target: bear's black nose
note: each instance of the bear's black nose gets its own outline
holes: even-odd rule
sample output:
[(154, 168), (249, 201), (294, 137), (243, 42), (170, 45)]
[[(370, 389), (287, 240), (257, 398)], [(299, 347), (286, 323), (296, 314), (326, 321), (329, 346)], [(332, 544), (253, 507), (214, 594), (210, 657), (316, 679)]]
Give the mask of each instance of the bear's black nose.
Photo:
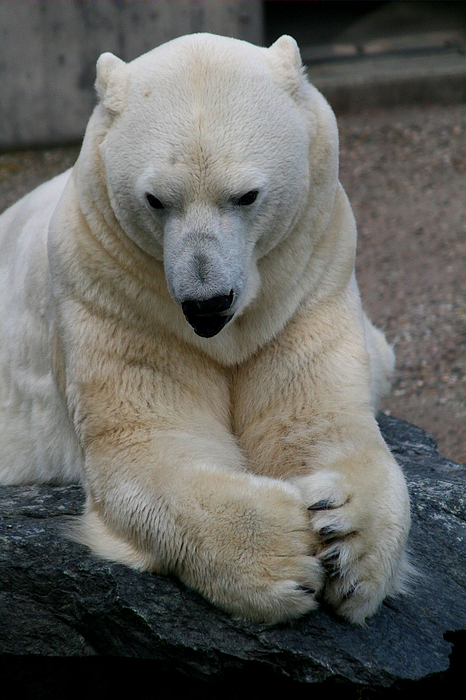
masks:
[(209, 299), (201, 300), (187, 300), (181, 303), (183, 312), (186, 316), (195, 315), (205, 315), (216, 314), (228, 310), (231, 306), (233, 301), (234, 293), (232, 292), (228, 295), (216, 296)]
[(201, 300), (188, 299), (182, 302), (182, 310), (187, 320), (197, 334), (202, 337), (214, 337), (231, 319), (234, 313), (228, 314), (226, 313), (233, 303), (234, 297), (233, 290), (227, 295), (216, 296), (209, 299)]

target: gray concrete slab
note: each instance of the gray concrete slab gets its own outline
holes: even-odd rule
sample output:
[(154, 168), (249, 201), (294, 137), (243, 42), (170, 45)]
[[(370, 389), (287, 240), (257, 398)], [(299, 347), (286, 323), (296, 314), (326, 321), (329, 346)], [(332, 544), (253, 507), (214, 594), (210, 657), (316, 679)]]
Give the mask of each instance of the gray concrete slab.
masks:
[(68, 0), (61, 2), (0, 2), (0, 150), (22, 147), (60, 145), (81, 140), (95, 102), (93, 86), (95, 78), (95, 63), (101, 53), (109, 51), (128, 61), (175, 37), (194, 32), (204, 31), (231, 36), (255, 43), (262, 43), (262, 7), (259, 0), (221, 0), (179, 0), (168, 2), (157, 0)]
[(311, 81), (326, 97), (336, 111), (358, 111), (370, 107), (382, 108), (404, 104), (448, 103), (455, 104), (466, 102), (466, 55), (456, 52), (445, 51), (415, 55), (394, 55), (338, 60), (308, 65), (308, 74)]

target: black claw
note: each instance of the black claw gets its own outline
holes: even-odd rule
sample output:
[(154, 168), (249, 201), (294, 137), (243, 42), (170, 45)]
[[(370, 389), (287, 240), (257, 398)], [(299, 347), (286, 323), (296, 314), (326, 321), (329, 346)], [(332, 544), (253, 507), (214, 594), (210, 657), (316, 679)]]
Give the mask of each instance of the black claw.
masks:
[(331, 551), (326, 554), (325, 554), (320, 558), (325, 562), (331, 562), (337, 560), (339, 557), (339, 552), (337, 551)]
[(336, 534), (341, 531), (333, 526), (325, 526), (319, 530), (319, 535), (323, 536), (325, 535), (329, 535)]
[(312, 588), (302, 585), (298, 585), (297, 588), (297, 590), (301, 590), (311, 594), (315, 594), (316, 590)]
[(326, 573), (329, 578), (333, 579), (337, 579), (341, 578), (341, 573), (338, 567), (324, 567)]
[(343, 597), (346, 600), (352, 597), (355, 593), (357, 588), (357, 584), (351, 586), (349, 590), (347, 591)]
[(308, 507), (308, 510), (325, 510), (333, 508), (333, 507), (332, 503), (328, 500), (322, 500)]
[(322, 557), (322, 564), (327, 575), (332, 578), (336, 578), (340, 576), (340, 572), (338, 564), (339, 554), (338, 552), (332, 552), (327, 555)]

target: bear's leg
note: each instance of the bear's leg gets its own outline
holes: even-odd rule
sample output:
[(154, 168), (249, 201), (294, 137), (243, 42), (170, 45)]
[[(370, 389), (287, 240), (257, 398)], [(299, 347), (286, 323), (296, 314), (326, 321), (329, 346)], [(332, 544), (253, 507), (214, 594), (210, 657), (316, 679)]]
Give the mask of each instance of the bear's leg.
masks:
[(319, 539), (319, 557), (326, 571), (324, 598), (341, 614), (355, 622), (361, 622), (375, 611), (386, 596), (402, 590), (410, 569), (404, 553), (410, 518), (407, 488), (402, 472), (382, 439), (372, 411), (370, 364), (364, 337), (362, 317), (354, 303), (325, 303), (295, 318), (271, 346), (243, 365), (236, 373), (234, 390), (233, 421), (235, 431), (255, 473), (288, 480), (301, 491), (303, 501), (310, 505), (311, 529)]
[[(150, 383), (142, 389), (140, 368), (127, 367), (111, 374), (114, 379), (89, 385), (80, 381), (74, 416), (85, 454), (85, 483), (88, 496), (86, 513), (74, 529), (73, 537), (88, 545), (99, 555), (125, 563), (136, 568), (163, 573), (173, 573), (216, 605), (238, 617), (271, 623), (292, 619), (316, 608), (315, 596), (323, 582), (322, 566), (315, 556), (319, 539), (310, 528), (309, 512), (298, 488), (281, 481), (254, 476), (244, 471), (244, 457), (228, 428), (218, 416), (228, 412), (219, 409), (219, 397), (201, 383), (196, 401), (189, 390), (167, 376), (143, 370)], [(127, 392), (130, 385), (140, 387), (139, 394)], [(216, 417), (208, 406), (211, 401), (218, 410)]]

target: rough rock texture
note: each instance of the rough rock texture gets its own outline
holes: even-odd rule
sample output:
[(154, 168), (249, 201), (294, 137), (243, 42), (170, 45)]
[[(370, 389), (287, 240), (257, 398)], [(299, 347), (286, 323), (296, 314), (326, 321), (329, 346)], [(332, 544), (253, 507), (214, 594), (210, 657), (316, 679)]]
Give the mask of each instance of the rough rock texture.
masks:
[(59, 697), (64, 687), (86, 688), (86, 697), (103, 697), (109, 688), (116, 690), (123, 677), (136, 675), (140, 686), (139, 698), (152, 697), (162, 677), (172, 690), (204, 696), (244, 697), (245, 689), (260, 681), (262, 689), (290, 690), (298, 697), (316, 697), (340, 689), (345, 697), (386, 697), (451, 681), (466, 651), (466, 470), (438, 454), (434, 440), (422, 429), (380, 413), (379, 420), (386, 439), (406, 473), (412, 499), (413, 523), (409, 547), (420, 576), (412, 584), (412, 595), (389, 600), (365, 627), (355, 627), (322, 609), (295, 623), (270, 627), (234, 621), (174, 580), (161, 576), (137, 573), (121, 565), (99, 561), (82, 546), (68, 541), (61, 533), (68, 517), (80, 513), (84, 494), (79, 486), (54, 487), (32, 486), (0, 487), (0, 668), (3, 678), (14, 678), (15, 688), (10, 697)]

